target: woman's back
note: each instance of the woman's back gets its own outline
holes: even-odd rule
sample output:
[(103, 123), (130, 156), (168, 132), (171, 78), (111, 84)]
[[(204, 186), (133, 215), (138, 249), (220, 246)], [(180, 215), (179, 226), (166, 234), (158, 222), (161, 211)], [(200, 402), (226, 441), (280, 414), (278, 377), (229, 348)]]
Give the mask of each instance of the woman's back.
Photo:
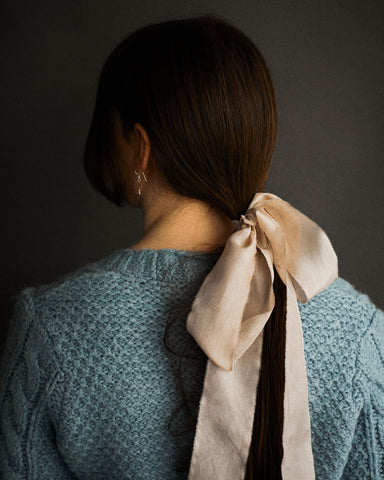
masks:
[[(169, 317), (192, 301), (205, 277), (217, 260), (218, 255), (172, 249), (152, 250), (125, 249), (84, 267), (51, 284), (24, 290), (17, 305), (2, 366), (3, 435), (0, 439), (0, 460), (6, 478), (71, 479), (178, 479), (188, 477), (179, 470), (189, 463), (195, 431), (178, 436), (168, 432), (168, 421), (182, 401), (175, 379), (176, 358), (170, 350), (181, 352), (190, 339), (183, 314), (169, 329), (169, 349), (164, 346), (164, 329)], [(304, 336), (312, 433), (312, 442), (317, 480), (380, 478), (383, 474), (384, 348), (384, 314), (345, 280), (339, 278), (305, 305), (299, 304)], [(206, 357), (193, 341), (189, 351), (195, 358), (183, 360), (183, 382), (192, 404), (197, 406), (203, 385)], [(171, 431), (180, 433), (187, 424), (187, 417), (183, 409), (171, 422)]]

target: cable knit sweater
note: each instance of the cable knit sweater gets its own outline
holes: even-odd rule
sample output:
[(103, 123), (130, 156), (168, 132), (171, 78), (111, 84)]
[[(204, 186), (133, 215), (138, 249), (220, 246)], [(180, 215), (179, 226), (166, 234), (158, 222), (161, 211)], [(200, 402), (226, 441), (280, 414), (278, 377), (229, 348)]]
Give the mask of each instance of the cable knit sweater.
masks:
[[(0, 468), (3, 478), (8, 480), (37, 479), (108, 479), (167, 480), (188, 478), (181, 468), (191, 457), (194, 429), (180, 436), (180, 430), (187, 426), (186, 409), (176, 411), (168, 431), (168, 422), (182, 400), (173, 374), (177, 358), (164, 347), (163, 338), (168, 316), (179, 315), (167, 333), (171, 350), (182, 351), (186, 343), (194, 358), (182, 361), (182, 376), (187, 394), (196, 411), (202, 390), (206, 358), (185, 329), (186, 312), (182, 307), (192, 300), (204, 278), (217, 259), (218, 255), (169, 249), (137, 251), (126, 249), (116, 251), (101, 260), (85, 266), (47, 285), (25, 288), (18, 296), (1, 365), (0, 378), (1, 423), (0, 440)], [(384, 313), (346, 281), (339, 278), (325, 290), (299, 308), (302, 319), (308, 380), (313, 450), (317, 480), (384, 479)]]

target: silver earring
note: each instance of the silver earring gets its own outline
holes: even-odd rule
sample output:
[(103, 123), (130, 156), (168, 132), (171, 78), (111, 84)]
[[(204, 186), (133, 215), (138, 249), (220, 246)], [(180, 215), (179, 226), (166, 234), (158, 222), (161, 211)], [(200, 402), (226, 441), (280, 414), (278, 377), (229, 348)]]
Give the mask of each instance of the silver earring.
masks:
[(139, 173), (136, 170), (134, 171), (137, 177), (138, 187), (138, 195), (141, 196), (142, 190), (141, 181), (142, 183), (142, 175), (145, 181), (145, 182), (149, 182), (148, 181), (145, 175), (144, 170), (141, 174)]

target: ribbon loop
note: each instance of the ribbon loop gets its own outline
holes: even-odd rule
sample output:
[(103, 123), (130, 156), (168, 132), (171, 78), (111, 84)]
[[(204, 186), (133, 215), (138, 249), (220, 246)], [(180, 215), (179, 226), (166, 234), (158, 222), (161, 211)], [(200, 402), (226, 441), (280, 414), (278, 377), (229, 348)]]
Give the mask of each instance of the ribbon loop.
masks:
[(187, 319), (187, 328), (208, 357), (203, 393), (200, 406), (190, 471), (189, 480), (242, 480), (245, 469), (251, 437), (261, 359), (262, 331), (275, 305), (273, 286), (275, 268), (287, 288), (286, 375), (285, 385), (283, 442), (284, 452), (282, 471), (284, 480), (314, 480), (303, 339), (297, 301), (306, 302), (337, 278), (337, 257), (327, 236), (317, 224), (274, 194), (256, 193), (245, 214), (233, 222), (236, 229), (227, 240), (223, 253), (202, 283)]

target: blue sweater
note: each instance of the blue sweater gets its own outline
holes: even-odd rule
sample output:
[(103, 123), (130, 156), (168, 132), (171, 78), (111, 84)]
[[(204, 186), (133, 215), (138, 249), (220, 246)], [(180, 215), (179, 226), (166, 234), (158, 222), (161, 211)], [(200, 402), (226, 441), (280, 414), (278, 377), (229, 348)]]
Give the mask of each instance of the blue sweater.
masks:
[[(190, 458), (194, 430), (180, 436), (188, 418), (184, 409), (177, 412), (170, 424), (172, 435), (168, 429), (168, 421), (182, 401), (173, 374), (177, 358), (164, 347), (163, 338), (168, 316), (179, 315), (169, 330), (169, 347), (180, 352), (188, 344), (188, 353), (195, 357), (182, 362), (182, 375), (186, 391), (196, 412), (204, 378), (205, 357), (185, 329), (186, 312), (181, 308), (192, 300), (204, 278), (217, 259), (218, 255), (167, 249), (136, 251), (127, 249), (116, 251), (101, 260), (85, 266), (47, 285), (25, 288), (18, 296), (1, 365), (0, 378), (1, 425), (0, 438), (0, 471), (6, 480), (103, 479), (171, 480), (188, 478), (179, 468)], [(317, 480), (384, 479), (384, 313), (376, 308), (367, 296), (360, 293), (345, 280), (339, 278), (305, 305), (299, 304), (303, 327), (308, 380), (313, 449)]]

